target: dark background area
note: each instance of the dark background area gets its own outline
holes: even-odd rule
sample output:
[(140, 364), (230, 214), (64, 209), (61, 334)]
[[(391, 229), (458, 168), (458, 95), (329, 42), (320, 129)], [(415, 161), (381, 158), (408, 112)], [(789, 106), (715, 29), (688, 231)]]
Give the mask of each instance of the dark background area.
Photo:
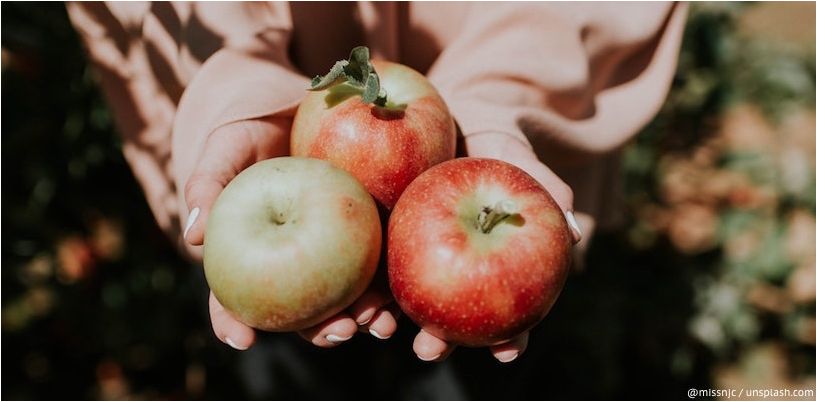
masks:
[(120, 140), (62, 4), (2, 3), (2, 359), (3, 399), (118, 399), (367, 398), (580, 399), (617, 398), (684, 399), (688, 388), (811, 388), (815, 386), (815, 39), (814, 3), (694, 3), (688, 22), (679, 67), (669, 99), (658, 116), (623, 152), (627, 212), (621, 229), (596, 235), (583, 268), (574, 272), (553, 312), (533, 331), (528, 353), (508, 366), (499, 365), (484, 349), (458, 349), (444, 365), (419, 362), (410, 349), (416, 328), (404, 317), (394, 338), (385, 343), (363, 335), (334, 350), (319, 350), (291, 335), (265, 334), (252, 352), (238, 353), (221, 344), (211, 333), (206, 308), (206, 289), (200, 268), (182, 260), (154, 223), (146, 202), (122, 156)]

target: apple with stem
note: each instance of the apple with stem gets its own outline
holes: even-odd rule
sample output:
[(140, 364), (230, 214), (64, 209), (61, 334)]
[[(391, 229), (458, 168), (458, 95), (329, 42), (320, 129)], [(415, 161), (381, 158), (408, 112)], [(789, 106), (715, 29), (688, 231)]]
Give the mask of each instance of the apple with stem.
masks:
[(291, 155), (312, 157), (326, 160), (348, 171), (360, 181), (379, 203), (390, 210), (410, 182), (429, 167), (453, 158), (455, 154), (456, 131), (454, 122), (445, 103), (430, 82), (421, 74), (404, 65), (382, 61), (370, 62), (368, 47), (358, 47), (352, 50), (350, 58), (336, 63), (327, 75), (315, 77), (310, 92), (300, 104), (293, 123), (291, 141)]
[(424, 330), (441, 339), (466, 346), (490, 346), (504, 342), (530, 329), (545, 317), (557, 298), (566, 280), (570, 262), (571, 234), (562, 211), (544, 188), (520, 168), (498, 160), (474, 158), (460, 158), (437, 165), (424, 173), (408, 186), (393, 210), (388, 225), (387, 253), (389, 282), (395, 299), (403, 311)]
[(205, 236), (203, 261), (207, 281), (216, 299), (240, 321), (252, 327), (269, 331), (296, 331), (314, 326), (348, 307), (365, 291), (374, 276), (381, 251), (381, 224), (376, 204), (362, 185), (348, 173), (322, 160), (294, 157), (280, 157), (259, 162), (244, 170), (232, 180), (218, 197), (209, 215)]

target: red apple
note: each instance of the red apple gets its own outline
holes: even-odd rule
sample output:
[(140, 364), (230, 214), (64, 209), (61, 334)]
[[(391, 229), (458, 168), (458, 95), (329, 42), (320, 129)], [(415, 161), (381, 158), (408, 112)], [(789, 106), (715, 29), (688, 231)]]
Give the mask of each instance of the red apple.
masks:
[[(435, 89), (423, 75), (403, 65), (382, 61), (368, 62), (368, 48), (355, 48), (349, 61), (340, 61), (325, 78), (324, 84), (320, 84), (321, 77), (316, 78), (312, 87), (320, 89), (309, 93), (299, 106), (292, 129), (291, 155), (306, 156), (326, 160), (348, 171), (362, 183), (375, 199), (388, 209), (392, 208), (408, 184), (429, 167), (454, 157), (456, 136), (455, 125), (445, 103)], [(371, 97), (367, 100), (365, 91), (371, 87)], [(356, 55), (359, 63), (354, 64)]]
[(571, 235), (562, 211), (544, 188), (523, 170), (496, 159), (460, 158), (437, 165), (424, 173), (408, 186), (393, 210), (388, 225), (388, 272), (391, 289), (399, 306), (417, 324), (436, 337), (465, 346), (487, 346), (503, 342), (528, 330), (545, 317), (557, 298), (566, 280), (570, 261)]

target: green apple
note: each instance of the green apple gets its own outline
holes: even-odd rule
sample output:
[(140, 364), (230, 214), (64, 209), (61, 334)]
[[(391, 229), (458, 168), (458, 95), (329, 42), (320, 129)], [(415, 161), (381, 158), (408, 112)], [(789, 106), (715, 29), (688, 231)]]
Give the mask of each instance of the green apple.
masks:
[(313, 326), (345, 309), (365, 291), (375, 273), (381, 248), (381, 229), (379, 215), (373, 199), (362, 185), (348, 173), (322, 160), (296, 157), (281, 157), (256, 163), (236, 176), (219, 196), (208, 217), (204, 247), (204, 268), (208, 284), (219, 302), (240, 321), (254, 328), (277, 332), (301, 330)]

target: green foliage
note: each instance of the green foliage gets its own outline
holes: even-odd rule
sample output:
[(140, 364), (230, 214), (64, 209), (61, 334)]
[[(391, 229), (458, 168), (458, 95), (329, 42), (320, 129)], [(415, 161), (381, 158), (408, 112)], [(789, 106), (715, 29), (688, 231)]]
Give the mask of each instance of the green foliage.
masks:
[[(814, 376), (814, 338), (803, 325), (814, 325), (814, 298), (795, 290), (801, 282), (795, 275), (814, 271), (814, 149), (802, 149), (801, 143), (813, 137), (815, 86), (814, 54), (738, 34), (736, 25), (741, 13), (751, 7), (740, 3), (697, 3), (692, 6), (676, 77), (670, 94), (661, 112), (625, 152), (627, 191), (634, 221), (629, 234), (633, 246), (646, 252), (667, 243), (676, 246), (667, 259), (688, 259), (696, 306), (687, 331), (691, 337), (705, 347), (694, 359), (705, 359), (712, 354), (726, 364), (769, 344), (788, 344), (785, 361), (800, 368), (791, 372), (790, 382)], [(675, 222), (686, 218), (678, 213), (687, 205), (696, 205), (718, 217), (712, 223), (716, 235), (705, 249), (689, 249)], [(664, 185), (671, 174), (689, 179), (692, 191), (668, 193)], [(799, 113), (812, 123), (793, 131), (784, 125)], [(714, 186), (718, 176), (731, 178), (722, 182), (729, 188), (720, 194), (708, 194), (708, 185)], [(664, 216), (670, 223), (663, 228), (651, 221), (654, 215)], [(811, 245), (798, 240), (810, 234), (795, 228), (810, 226)], [(686, 163), (670, 163), (670, 172), (659, 168), (670, 157)], [(637, 213), (644, 210), (658, 211), (649, 216)], [(801, 325), (793, 331), (793, 321)]]
[[(219, 393), (219, 384), (209, 388), (211, 397), (229, 398), (242, 396), (235, 392), (235, 375), (222, 367), (233, 358), (211, 339), (205, 309), (206, 301), (197, 269), (183, 262), (155, 224), (144, 197), (125, 162), (106, 102), (100, 95), (73, 28), (69, 24), (63, 4), (2, 3), (3, 90), (2, 207), (2, 310), (4, 399), (119, 398), (126, 394), (144, 398), (173, 398), (181, 395), (204, 396), (186, 391), (183, 379), (189, 367), (205, 366), (214, 375), (221, 376), (230, 393)], [(104, 382), (126, 381), (126, 388), (107, 392), (102, 389)]]

